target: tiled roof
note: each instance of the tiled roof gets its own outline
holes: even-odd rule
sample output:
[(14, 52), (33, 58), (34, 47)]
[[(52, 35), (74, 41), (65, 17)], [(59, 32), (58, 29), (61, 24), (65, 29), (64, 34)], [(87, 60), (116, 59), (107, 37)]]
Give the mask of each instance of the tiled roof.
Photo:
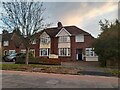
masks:
[[(82, 34), (87, 35), (91, 35), (89, 33), (75, 26), (65, 26), (61, 27), (64, 28), (72, 35)], [(48, 28), (44, 30), (42, 31), (44, 31), (52, 37), (54, 37), (56, 34), (57, 36), (57, 34), (61, 29), (57, 27), (53, 27), (55, 28)]]
[(2, 40), (5, 41), (10, 41), (13, 34), (14, 33), (5, 33), (7, 34), (2, 34)]

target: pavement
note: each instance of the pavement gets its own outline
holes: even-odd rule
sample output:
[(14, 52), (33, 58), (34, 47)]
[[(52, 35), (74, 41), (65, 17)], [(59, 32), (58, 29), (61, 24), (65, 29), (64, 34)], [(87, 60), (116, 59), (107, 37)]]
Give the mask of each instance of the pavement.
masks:
[(109, 77), (99, 76), (83, 75), (70, 75), (58, 74), (46, 73), (30, 72), (14, 71), (12, 71), (2, 70), (2, 88), (118, 88), (118, 78), (116, 77)]

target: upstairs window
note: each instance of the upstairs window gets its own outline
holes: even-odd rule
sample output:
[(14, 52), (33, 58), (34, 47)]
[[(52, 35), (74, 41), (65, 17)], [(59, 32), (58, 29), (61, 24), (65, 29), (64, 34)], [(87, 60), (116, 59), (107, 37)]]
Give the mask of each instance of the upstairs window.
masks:
[(84, 42), (84, 35), (80, 34), (81, 35), (76, 35), (75, 40), (77, 42)]
[(3, 41), (3, 46), (8, 46), (9, 44), (9, 42), (7, 41)]
[(60, 36), (59, 38), (59, 42), (63, 43), (70, 42), (70, 37), (68, 36)]
[(50, 37), (42, 37), (41, 36), (40, 41), (42, 44), (46, 44), (50, 43)]

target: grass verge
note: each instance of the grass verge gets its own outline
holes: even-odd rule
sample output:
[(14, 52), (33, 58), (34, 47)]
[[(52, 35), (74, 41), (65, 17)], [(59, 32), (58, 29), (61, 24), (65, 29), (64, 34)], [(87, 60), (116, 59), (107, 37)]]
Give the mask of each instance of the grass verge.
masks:
[(0, 66), (2, 69), (3, 70), (7, 70), (22, 71), (37, 72), (50, 73), (65, 74), (69, 74), (76, 75), (79, 70), (73, 68), (69, 68), (58, 65), (47, 65), (33, 64), (26, 65), (24, 64), (1, 64)]

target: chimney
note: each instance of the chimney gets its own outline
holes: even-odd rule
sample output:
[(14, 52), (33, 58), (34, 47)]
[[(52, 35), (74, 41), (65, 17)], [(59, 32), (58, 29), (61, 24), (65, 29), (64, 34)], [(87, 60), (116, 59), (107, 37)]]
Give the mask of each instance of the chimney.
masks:
[(58, 29), (61, 29), (62, 28), (62, 24), (63, 23), (59, 22), (56, 24), (58, 25)]
[(3, 30), (2, 32), (3, 34), (7, 34), (9, 32), (7, 30)]

